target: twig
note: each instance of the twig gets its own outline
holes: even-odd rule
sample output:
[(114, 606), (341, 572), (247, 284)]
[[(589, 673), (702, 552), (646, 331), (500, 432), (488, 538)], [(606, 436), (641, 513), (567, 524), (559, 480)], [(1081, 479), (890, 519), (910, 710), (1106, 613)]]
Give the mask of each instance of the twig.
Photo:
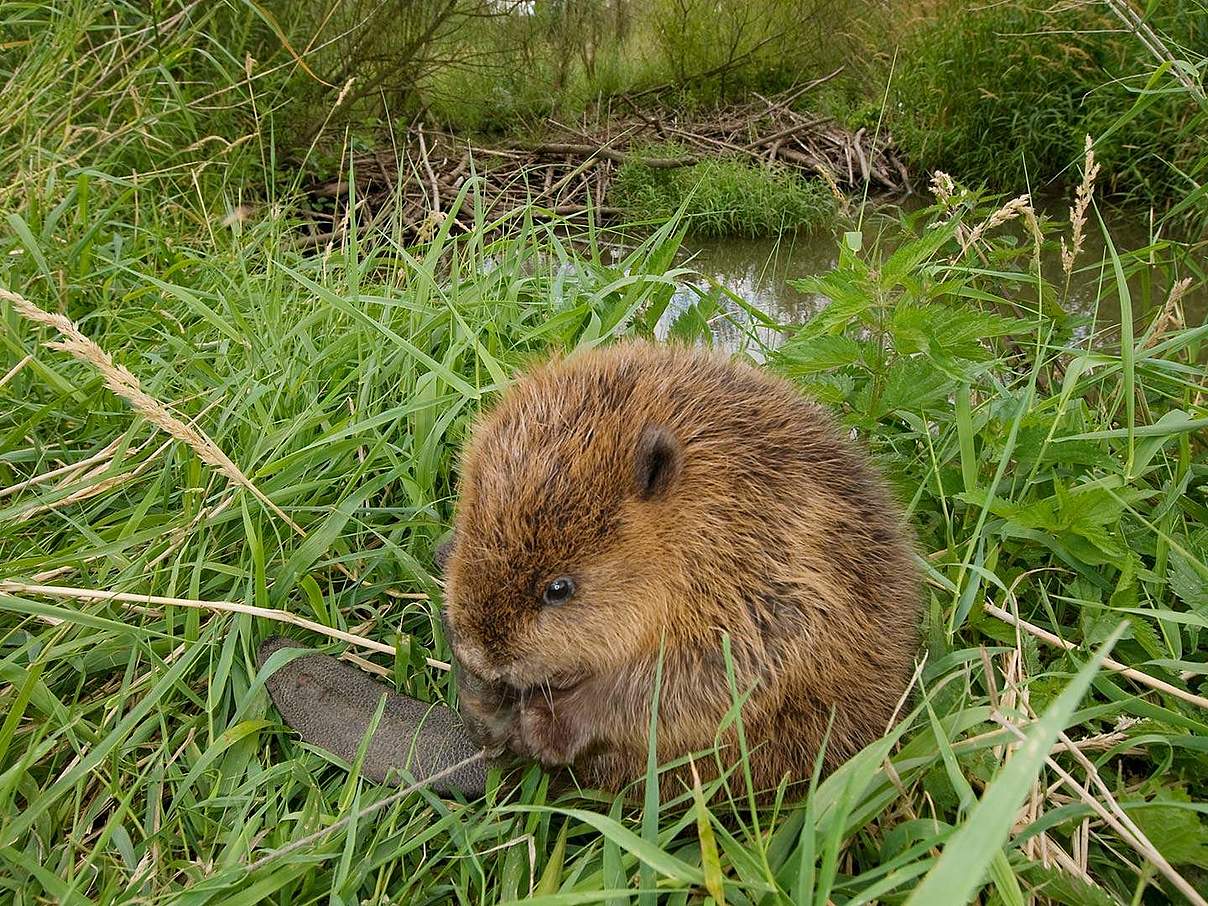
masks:
[[(1153, 689), (1166, 693), (1208, 710), (1208, 699), (1177, 687), (1109, 658), (1105, 658), (1103, 662), (1105, 668), (1123, 675)], [(1004, 622), (1016, 627), (1050, 644), (1068, 651), (1080, 651), (1079, 646), (1065, 640), (986, 601), (984, 606), (985, 612)]]
[(604, 158), (622, 164), (629, 162), (637, 163), (654, 169), (668, 169), (694, 165), (698, 162), (697, 158), (688, 156), (676, 158), (649, 158), (618, 151), (609, 147), (583, 144), (559, 143), (546, 143), (538, 146), (535, 150), (540, 153), (595, 157)]
[[(1113, 808), (1109, 811), (1096, 797), (1050, 756), (1046, 756), (1046, 764), (1090, 807), (1135, 851), (1150, 862), (1196, 906), (1208, 906), (1208, 902), (1176, 871), (1133, 822), (1125, 816), (1123, 822), (1114, 812), (1122, 815), (1123, 811), (1105, 786), (1100, 791)], [(994, 721), (1024, 741), (1028, 738), (1021, 730), (1001, 715), (990, 715)], [(1078, 756), (1085, 759), (1076, 749), (1070, 749)]]
[(425, 141), (422, 123), (417, 128), (418, 139), (421, 155), (421, 160), (429, 179), (432, 192), (432, 211), (438, 213), (441, 209), (441, 203), (438, 182), (430, 161), (427, 146)]
[(752, 150), (781, 140), (794, 135), (809, 128), (813, 128), (825, 122), (825, 120), (804, 120), (770, 135), (763, 136), (745, 145), (742, 150)]
[[(321, 624), (281, 609), (261, 607), (225, 601), (212, 601), (58, 586), (28, 584), (12, 580), (0, 580), (0, 593), (17, 595), (25, 594), (68, 599), (109, 601), (124, 604), (149, 604), (163, 606), (180, 606), (217, 612), (240, 613), (288, 624), (367, 649), (392, 656), (396, 654), (396, 647)], [(448, 663), (432, 658), (425, 658), (428, 666), (448, 671), (451, 667)]]
[(269, 853), (248, 865), (248, 872), (254, 871), (271, 861), (302, 849), (321, 839), (330, 833), (342, 828), (354, 820), (358, 821), (403, 799), (414, 792), (485, 758), (486, 752), (481, 750), (476, 753), (425, 778), (417, 781), (354, 813), (345, 816), (327, 827), (294, 841), (287, 845)]
[(768, 104), (768, 113), (773, 113), (778, 110), (787, 109), (789, 105), (803, 94), (836, 77), (844, 70), (842, 65), (828, 75), (818, 78), (795, 90), (791, 90), (788, 95), (772, 102), (765, 99), (765, 104)]

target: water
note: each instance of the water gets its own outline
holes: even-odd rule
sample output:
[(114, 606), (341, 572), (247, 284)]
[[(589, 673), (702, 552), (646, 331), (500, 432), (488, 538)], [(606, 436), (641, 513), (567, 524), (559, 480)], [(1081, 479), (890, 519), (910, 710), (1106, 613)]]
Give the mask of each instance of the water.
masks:
[[(801, 292), (790, 285), (790, 281), (807, 275), (824, 274), (837, 266), (839, 235), (826, 230), (811, 234), (788, 234), (776, 239), (687, 239), (680, 262), (700, 273), (700, 279), (686, 281), (676, 292), (658, 330), (664, 337), (672, 322), (716, 282), (765, 314), (779, 326), (766, 326), (724, 294), (719, 300), (724, 311), (709, 321), (716, 345), (732, 351), (743, 350), (759, 359), (762, 345), (773, 348), (792, 334), (793, 326), (804, 321), (830, 302), (823, 296)], [(1076, 335), (1085, 336), (1093, 330), (1107, 338), (1113, 334), (1104, 330), (1119, 325), (1120, 315), (1111, 264), (1097, 225), (1091, 220), (1084, 250), (1079, 257), (1067, 307), (1073, 313), (1095, 318), (1076, 329)], [(1134, 214), (1114, 213), (1105, 218), (1119, 254), (1151, 245), (1149, 223)], [(878, 242), (891, 248), (898, 233), (895, 209), (886, 206), (864, 220), (864, 243), (867, 248)], [(1208, 307), (1208, 290), (1197, 288), (1184, 297), (1184, 310), (1189, 326), (1203, 323)], [(1136, 329), (1145, 330), (1157, 312), (1141, 309), (1139, 286), (1132, 281)], [(1046, 252), (1047, 278), (1059, 286), (1063, 283), (1058, 252)], [(1052, 218), (1059, 222), (1068, 216), (1066, 203), (1055, 199), (1049, 206)], [(1168, 287), (1163, 286), (1154, 289), (1160, 306)], [(1106, 260), (1102, 276), (1099, 265)], [(1101, 275), (1105, 285), (1100, 291)]]

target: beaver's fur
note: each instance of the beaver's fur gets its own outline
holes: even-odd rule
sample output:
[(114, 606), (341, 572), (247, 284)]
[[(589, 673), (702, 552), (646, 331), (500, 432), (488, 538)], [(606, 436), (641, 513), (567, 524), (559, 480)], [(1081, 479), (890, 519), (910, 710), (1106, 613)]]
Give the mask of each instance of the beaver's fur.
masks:
[[(463, 459), (453, 545), (448, 558), (446, 622), (462, 675), (461, 706), (482, 742), (554, 765), (571, 765), (580, 783), (615, 790), (645, 772), (650, 706), (662, 646), (656, 749), (660, 762), (723, 744), (723, 760), (737, 760), (736, 727), (717, 732), (737, 696), (749, 695), (740, 711), (756, 790), (808, 778), (833, 714), (824, 763), (830, 768), (884, 733), (909, 682), (918, 643), (920, 591), (909, 532), (882, 479), (824, 411), (779, 378), (708, 352), (631, 342), (552, 361), (525, 374), (475, 426)], [(576, 594), (558, 607), (542, 603), (543, 589), (561, 575), (573, 578)], [(737, 690), (729, 682), (722, 634), (728, 634)]]

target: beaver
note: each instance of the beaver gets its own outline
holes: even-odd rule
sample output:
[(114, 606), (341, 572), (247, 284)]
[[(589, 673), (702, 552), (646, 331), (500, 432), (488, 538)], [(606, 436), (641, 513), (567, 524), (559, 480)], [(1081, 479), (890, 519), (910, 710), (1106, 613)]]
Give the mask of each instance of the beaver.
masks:
[[(808, 778), (820, 753), (828, 770), (885, 733), (910, 682), (919, 641), (921, 587), (910, 530), (885, 481), (826, 411), (782, 378), (707, 350), (630, 341), (554, 358), (525, 372), (473, 426), (463, 454), (451, 546), (443, 553), (446, 590), (443, 620), (458, 672), (461, 711), (471, 734), (485, 749), (572, 770), (579, 783), (614, 792), (645, 772), (657, 682), (656, 754), (661, 763), (706, 750), (738, 760), (738, 728), (731, 714), (738, 699), (752, 783), (758, 793)], [(715, 757), (700, 765), (714, 774), (723, 767)]]

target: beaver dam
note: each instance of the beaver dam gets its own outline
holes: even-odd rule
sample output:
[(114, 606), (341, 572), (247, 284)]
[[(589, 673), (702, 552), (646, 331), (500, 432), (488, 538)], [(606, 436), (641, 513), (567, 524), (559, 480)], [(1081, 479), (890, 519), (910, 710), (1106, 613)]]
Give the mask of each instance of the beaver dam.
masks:
[(454, 205), (469, 180), (477, 176), (477, 209), (490, 220), (527, 206), (536, 216), (568, 216), (590, 212), (599, 219), (644, 217), (649, 212), (618, 206), (615, 190), (618, 176), (628, 166), (657, 171), (677, 170), (710, 161), (731, 161), (754, 165), (782, 178), (802, 176), (821, 183), (837, 196), (852, 190), (900, 195), (912, 192), (911, 178), (889, 134), (866, 128), (851, 130), (831, 118), (794, 109), (793, 104), (823, 79), (794, 90), (695, 116), (671, 111), (655, 116), (640, 110), (633, 97), (622, 97), (574, 125), (548, 119), (531, 141), (472, 139), (415, 122), (396, 146), (353, 156), (338, 172), (354, 174), (353, 194), (347, 178), (325, 180), (306, 186), (304, 210), (308, 245), (337, 244), (349, 225), (349, 197), (355, 199), (355, 220), (360, 231), (389, 226), (424, 240), (449, 216), (454, 218), (453, 230), (471, 230), (476, 211), (469, 205)]

